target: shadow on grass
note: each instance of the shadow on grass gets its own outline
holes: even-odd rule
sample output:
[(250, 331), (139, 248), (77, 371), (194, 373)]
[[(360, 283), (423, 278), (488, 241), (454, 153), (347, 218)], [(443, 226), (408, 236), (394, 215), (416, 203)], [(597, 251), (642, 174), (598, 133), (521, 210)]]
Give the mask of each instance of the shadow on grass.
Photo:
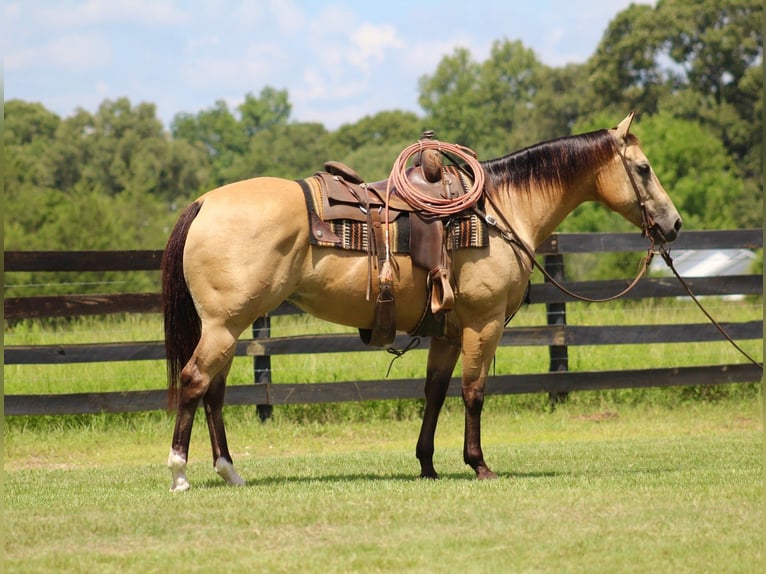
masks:
[[(274, 487), (286, 484), (346, 483), (365, 482), (389, 482), (393, 481), (429, 484), (452, 481), (475, 482), (480, 483), (473, 473), (443, 473), (438, 480), (422, 478), (415, 474), (408, 474), (400, 473), (387, 475), (371, 473), (350, 473), (348, 474), (328, 474), (312, 476), (268, 476), (246, 479), (245, 487)], [(518, 479), (553, 478), (569, 473), (550, 471), (537, 471), (535, 472), (518, 472), (500, 473), (497, 480)], [(221, 479), (213, 477), (192, 483), (194, 488), (214, 489), (219, 488), (232, 488)]]

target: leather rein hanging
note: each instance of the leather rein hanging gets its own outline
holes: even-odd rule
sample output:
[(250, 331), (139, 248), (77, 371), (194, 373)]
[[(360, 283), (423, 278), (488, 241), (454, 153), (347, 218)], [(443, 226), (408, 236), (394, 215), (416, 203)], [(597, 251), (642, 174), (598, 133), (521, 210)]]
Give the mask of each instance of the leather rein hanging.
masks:
[(474, 206), (474, 210), (490, 227), (494, 227), (500, 234), (518, 253), (519, 249), (528, 257), (533, 267), (539, 269), (546, 279), (565, 294), (579, 301), (594, 303), (609, 302), (621, 298), (632, 290), (644, 275), (656, 252), (655, 241), (649, 231), (654, 226), (654, 222), (647, 210), (645, 203), (625, 157), (621, 150), (619, 154), (628, 177), (641, 209), (642, 221), (642, 235), (648, 238), (650, 242), (647, 254), (642, 260), (638, 274), (632, 282), (622, 291), (614, 295), (603, 298), (592, 298), (574, 293), (553, 277), (536, 258), (534, 249), (530, 246), (517, 234), (489, 195), (485, 194), (487, 201), (493, 208), (501, 222)]
[(667, 265), (691, 298), (703, 313), (730, 344), (754, 365), (762, 370), (764, 365), (757, 361), (740, 347), (719, 323), (711, 315), (702, 305), (692, 291), (689, 285), (680, 275), (673, 264), (669, 251), (662, 245), (657, 249), (655, 245), (655, 240), (650, 231), (656, 224), (649, 213), (634, 177), (629, 168), (624, 152), (619, 151), (620, 157), (641, 209), (642, 219), (642, 235), (648, 238), (650, 242), (647, 254), (642, 260), (639, 272), (636, 277), (624, 290), (617, 294), (606, 298), (591, 298), (574, 293), (558, 281), (540, 264), (535, 255), (535, 251), (517, 234), (489, 195), (485, 194), (487, 200), (501, 220), (503, 226), (493, 217), (481, 211), (478, 207), (474, 206), (474, 210), (490, 226), (495, 228), (504, 240), (508, 242), (517, 252), (521, 250), (529, 259), (534, 267), (538, 268), (548, 281), (569, 296), (580, 301), (593, 303), (608, 302), (619, 298), (630, 292), (644, 275), (655, 254), (659, 253)]

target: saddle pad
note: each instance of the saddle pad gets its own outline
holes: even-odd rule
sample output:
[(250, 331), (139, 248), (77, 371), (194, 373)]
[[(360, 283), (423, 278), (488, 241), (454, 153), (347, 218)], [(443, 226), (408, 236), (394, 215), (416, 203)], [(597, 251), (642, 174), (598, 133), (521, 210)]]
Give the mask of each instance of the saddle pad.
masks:
[[(297, 182), (303, 190), (309, 214), (310, 225), (312, 213), (322, 220), (333, 235), (324, 233), (319, 237), (314, 233), (310, 233), (310, 244), (320, 246), (367, 252), (369, 235), (367, 222), (344, 219), (325, 221), (322, 212), (322, 198), (323, 190), (320, 178), (314, 176)], [(488, 246), (488, 232), (486, 222), (471, 211), (445, 219), (445, 230), (447, 234), (447, 249), (453, 250), (464, 248), (480, 248)], [(410, 226), (409, 217), (418, 215), (402, 212), (397, 219), (389, 223), (389, 235), (391, 248), (394, 253), (406, 254), (410, 252)], [(381, 221), (385, 216), (381, 212)]]

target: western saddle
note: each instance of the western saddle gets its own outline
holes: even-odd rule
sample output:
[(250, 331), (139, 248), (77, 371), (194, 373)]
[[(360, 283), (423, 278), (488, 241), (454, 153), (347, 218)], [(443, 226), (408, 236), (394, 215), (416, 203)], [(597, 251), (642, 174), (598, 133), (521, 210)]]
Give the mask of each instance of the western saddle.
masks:
[[(430, 291), (430, 298), (417, 327), (409, 334), (426, 336), (435, 335), (448, 336), (448, 324), (444, 315), (454, 307), (455, 298), (450, 281), (450, 253), (445, 232), (445, 222), (451, 217), (424, 211), (411, 205), (388, 179), (367, 184), (356, 171), (340, 162), (330, 161), (324, 163), (325, 172), (316, 173), (322, 189), (322, 218), (310, 210), (311, 231), (315, 239), (320, 240), (325, 244), (342, 242), (326, 222), (334, 220), (348, 220), (366, 223), (368, 236), (367, 247), (369, 261), (368, 298), (371, 290), (373, 260), (378, 266), (379, 292), (376, 302), (374, 329), (360, 329), (360, 335), (365, 344), (376, 346), (387, 346), (394, 340), (396, 331), (393, 285), (393, 262), (385, 228), (387, 223), (394, 222), (405, 213), (409, 218), (409, 240), (412, 263), (428, 272), (426, 289)], [(465, 168), (455, 165), (443, 166), (441, 152), (434, 149), (424, 149), (415, 154), (412, 167), (406, 168), (404, 175), (408, 183), (422, 196), (441, 200), (457, 198), (467, 193), (473, 178)], [(421, 141), (433, 139), (433, 132), (424, 132)]]

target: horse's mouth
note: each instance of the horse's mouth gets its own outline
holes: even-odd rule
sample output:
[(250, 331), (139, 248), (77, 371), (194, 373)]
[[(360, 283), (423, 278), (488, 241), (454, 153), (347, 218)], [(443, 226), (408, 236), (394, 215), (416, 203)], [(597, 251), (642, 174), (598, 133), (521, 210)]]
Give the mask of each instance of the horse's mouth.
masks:
[(653, 240), (655, 244), (662, 245), (675, 241), (683, 224), (681, 219), (677, 218), (673, 225), (665, 228), (657, 223), (653, 223), (649, 228), (648, 233)]

